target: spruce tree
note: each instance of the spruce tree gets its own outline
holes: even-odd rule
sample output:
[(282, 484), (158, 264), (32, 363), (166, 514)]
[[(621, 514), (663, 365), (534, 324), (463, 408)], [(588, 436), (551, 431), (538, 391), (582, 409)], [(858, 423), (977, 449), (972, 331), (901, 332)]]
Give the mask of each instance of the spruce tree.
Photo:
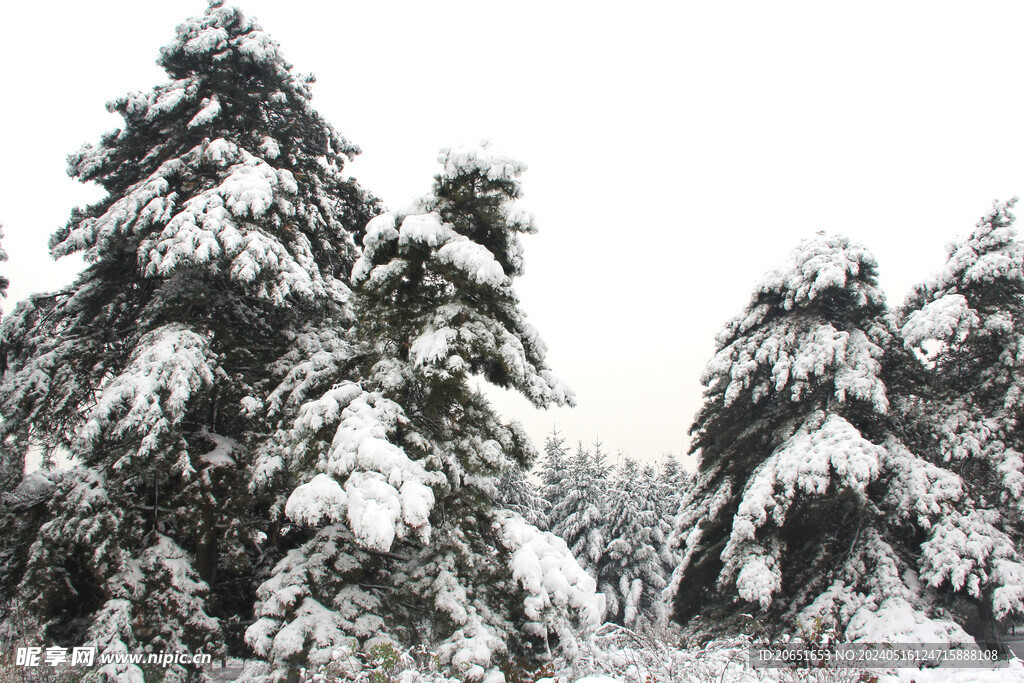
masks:
[(555, 521), (552, 515), (554, 505), (563, 498), (567, 480), (567, 461), (568, 451), (565, 444), (565, 440), (556, 428), (552, 428), (552, 433), (547, 436), (545, 440), (543, 463), (540, 468), (540, 492), (545, 501), (547, 512), (547, 521), (549, 530), (554, 527)]
[(598, 568), (606, 551), (607, 545), (608, 488), (611, 469), (608, 465), (600, 443), (596, 441), (592, 450), (585, 448), (581, 442), (572, 456), (566, 462), (567, 475), (563, 483), (560, 499), (553, 500), (549, 520), (551, 531), (565, 540), (574, 556), (595, 579), (599, 577)]
[(568, 554), (564, 543), (498, 506), (497, 478), (512, 465), (528, 468), (535, 454), (521, 426), (502, 423), (475, 385), (478, 378), (523, 393), (537, 408), (574, 402), (571, 393), (547, 368), (543, 343), (525, 319), (511, 283), (523, 268), (519, 235), (533, 230), (529, 217), (516, 207), (523, 164), (486, 147), (445, 150), (432, 195), (421, 202), (422, 214), (378, 216), (367, 226), (363, 253), (353, 270), (355, 324), (350, 333), (351, 347), (339, 357), (336, 384), (301, 407), (290, 430), (282, 430), (261, 461), (268, 480), (290, 478), (299, 483), (284, 505), (287, 519), (306, 528), (309, 540), (286, 556), (259, 590), (256, 619), (246, 638), (276, 676), (294, 675), (300, 666), (321, 666), (382, 644), (400, 648), (419, 643), (431, 646), (461, 680), (500, 681), (519, 659), (534, 663), (557, 646), (573, 648), (573, 627), (599, 619), (593, 583)]
[(970, 235), (949, 245), (947, 263), (935, 274), (916, 287), (904, 306), (902, 332), (908, 345), (923, 351), (930, 369), (926, 400), (909, 405), (928, 438), (929, 453), (935, 461), (956, 469), (963, 478), (971, 505), (937, 529), (947, 541), (943, 554), (935, 554), (923, 577), (931, 584), (948, 587), (974, 604), (981, 638), (988, 642), (997, 641), (995, 621), (1024, 610), (1024, 590), (1008, 588), (1008, 584), (1024, 584), (1024, 569), (1019, 560), (1024, 534), (1024, 392), (1024, 244), (1018, 241), (1011, 210), (1016, 200), (995, 204)]
[[(672, 453), (668, 453), (658, 472), (654, 485), (656, 502), (655, 506), (659, 513), (656, 527), (652, 532), (660, 561), (665, 569), (666, 584), (679, 563), (681, 558), (672, 545), (671, 540), (682, 499), (690, 487), (691, 475), (683, 469), (676, 458)], [(666, 623), (670, 614), (662, 599), (657, 607), (663, 611), (659, 618)]]
[(727, 324), (717, 339), (717, 353), (704, 371), (705, 401), (691, 430), (693, 450), (699, 454), (699, 470), (684, 499), (672, 541), (682, 556), (669, 588), (675, 619), (703, 632), (740, 629), (747, 613), (772, 630), (811, 636), (825, 629), (848, 639), (942, 642), (971, 637), (935, 607), (936, 591), (923, 581), (950, 543), (944, 525), (959, 517), (966, 501), (960, 476), (928, 462), (904, 446), (898, 422), (891, 413), (886, 380), (913, 360), (905, 352), (877, 281), (877, 262), (864, 248), (844, 238), (822, 236), (801, 243), (786, 266), (771, 273), (758, 285), (746, 310)]
[(605, 521), (602, 535), (607, 541), (606, 549), (596, 567), (598, 590), (606, 596), (607, 604), (606, 620), (632, 628), (654, 625), (664, 619), (660, 596), (674, 567), (666, 564), (660, 550), (666, 541), (659, 523), (662, 517), (653, 468), (641, 468), (636, 461), (626, 457), (613, 471), (606, 494)]
[[(3, 348), (9, 367), (0, 395), (6, 435), (24, 429), (35, 447), (67, 449), (79, 466), (62, 477), (49, 502), (49, 516), (32, 547), (18, 592), (49, 643), (97, 643), (101, 651), (182, 650), (221, 653), (251, 609), (256, 563), (268, 544), (260, 501), (247, 495), (248, 469), (270, 423), (260, 408), (280, 379), (274, 367), (312, 322), (345, 316), (348, 304), (347, 275), (357, 255), (356, 240), (373, 211), (373, 202), (344, 174), (344, 164), (358, 150), (337, 134), (311, 107), (310, 77), (296, 75), (273, 40), (252, 20), (215, 0), (203, 15), (184, 22), (158, 58), (170, 81), (147, 92), (130, 93), (107, 105), (124, 119), (121, 127), (71, 156), (69, 172), (81, 182), (96, 182), (108, 194), (89, 207), (76, 211), (50, 241), (53, 256), (82, 253), (87, 266), (69, 289), (28, 299), (3, 324)], [(138, 677), (135, 667), (111, 665), (110, 675)], [(177, 666), (168, 672), (172, 679), (191, 674)]]
[(541, 490), (529, 477), (529, 472), (517, 463), (513, 463), (501, 474), (498, 484), (499, 501), (500, 505), (523, 517), (528, 523), (544, 531), (548, 530), (548, 511), (550, 507)]

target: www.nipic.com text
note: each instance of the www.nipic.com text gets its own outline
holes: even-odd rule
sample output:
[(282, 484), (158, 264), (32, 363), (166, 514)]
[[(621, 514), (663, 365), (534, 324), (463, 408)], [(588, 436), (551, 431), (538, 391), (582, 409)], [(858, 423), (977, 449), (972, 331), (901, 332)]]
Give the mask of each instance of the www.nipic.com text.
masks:
[[(92, 666), (97, 662), (96, 647), (76, 647), (72, 648), (56, 647), (19, 647), (16, 651), (15, 665), (26, 667), (37, 667), (43, 665), (55, 667), (60, 664), (68, 664), (72, 666)], [(154, 665), (166, 667), (173, 665), (202, 665), (211, 663), (212, 657), (210, 653), (198, 653), (192, 654), (179, 652), (145, 653), (133, 653), (106, 652), (98, 654), (99, 665), (114, 664)]]

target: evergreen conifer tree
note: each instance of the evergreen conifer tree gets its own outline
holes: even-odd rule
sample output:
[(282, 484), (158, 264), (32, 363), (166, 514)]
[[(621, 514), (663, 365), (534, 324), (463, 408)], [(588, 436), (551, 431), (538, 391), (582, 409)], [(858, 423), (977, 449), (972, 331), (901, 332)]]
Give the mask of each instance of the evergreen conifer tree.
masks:
[(659, 501), (654, 472), (650, 467), (641, 468), (637, 462), (626, 457), (614, 470), (605, 493), (605, 522), (602, 536), (607, 539), (607, 547), (596, 567), (598, 578), (598, 590), (606, 596), (607, 604), (606, 620), (632, 628), (659, 623), (664, 617), (661, 607), (661, 594), (674, 567), (665, 564), (659, 550), (666, 540), (659, 525), (662, 515), (658, 507)]
[(585, 448), (581, 441), (576, 451), (566, 462), (567, 475), (563, 483), (560, 498), (552, 501), (549, 523), (552, 532), (564, 539), (573, 554), (594, 578), (598, 579), (598, 567), (606, 550), (607, 539), (606, 535), (609, 476), (611, 469), (608, 465), (600, 443), (595, 443), (592, 450)]
[[(251, 19), (215, 0), (203, 16), (185, 21), (157, 60), (171, 79), (150, 91), (127, 94), (107, 106), (124, 119), (123, 126), (69, 157), (71, 175), (106, 189), (107, 196), (73, 215), (50, 239), (54, 257), (81, 252), (87, 265), (71, 288), (25, 301), (3, 324), (3, 348), (9, 367), (0, 395), (6, 435), (25, 428), (34, 446), (67, 449), (79, 465), (58, 482), (17, 590), (49, 643), (98, 644), (101, 651), (176, 650), (222, 652), (251, 608), (255, 564), (266, 549), (264, 513), (245, 492), (254, 450), (270, 427), (260, 408), (276, 384), (274, 360), (285, 357), (308, 321), (344, 317), (348, 304), (347, 275), (357, 253), (355, 240), (373, 211), (373, 203), (343, 172), (344, 163), (357, 152), (310, 107), (310, 78), (295, 74), (274, 41)], [(111, 664), (107, 674), (137, 680), (137, 668)], [(166, 681), (191, 674), (175, 666)]]
[(935, 461), (956, 469), (964, 479), (970, 503), (963, 514), (942, 524), (938, 530), (948, 542), (944, 554), (935, 556), (924, 577), (933, 585), (946, 585), (975, 604), (980, 635), (986, 642), (996, 642), (996, 620), (1024, 610), (1024, 592), (1007, 589), (1006, 583), (1024, 584), (1024, 568), (1020, 563), (1020, 550), (1024, 537), (1024, 307), (1024, 245), (1016, 238), (1012, 202), (996, 203), (968, 237), (948, 245), (949, 259), (943, 268), (915, 288), (904, 306), (902, 331), (907, 344), (918, 349), (931, 346), (929, 397), (917, 403), (916, 420), (930, 437), (930, 451)]
[(502, 472), (498, 483), (499, 501), (500, 505), (521, 516), (530, 524), (544, 531), (548, 530), (548, 511), (550, 507), (541, 490), (529, 477), (529, 472), (517, 463), (513, 463)]
[(563, 498), (567, 477), (567, 459), (568, 451), (565, 445), (565, 440), (558, 431), (557, 428), (553, 428), (552, 433), (547, 436), (545, 440), (543, 463), (540, 468), (540, 491), (546, 503), (548, 529), (554, 528), (555, 521), (552, 515), (554, 505)]
[(466, 680), (500, 681), (518, 657), (534, 662), (556, 646), (573, 647), (572, 628), (600, 617), (593, 582), (569, 556), (564, 543), (496, 505), (498, 477), (512, 465), (528, 468), (535, 453), (517, 423), (503, 424), (470, 379), (475, 376), (522, 393), (538, 408), (573, 402), (572, 393), (546, 368), (544, 344), (525, 320), (511, 283), (523, 267), (518, 234), (533, 231), (531, 220), (515, 206), (523, 164), (484, 147), (443, 151), (433, 194), (422, 202), (423, 213), (403, 216), (381, 215), (367, 225), (363, 254), (353, 269), (356, 322), (335, 385), (300, 408), (292, 428), (282, 431), (261, 462), (268, 479), (289, 476), (299, 482), (284, 507), (288, 519), (307, 528), (311, 540), (288, 554), (260, 589), (256, 620), (246, 638), (277, 676), (385, 643), (401, 648), (418, 642), (435, 648), (442, 662)]
[[(676, 458), (672, 453), (668, 453), (657, 474), (654, 484), (655, 497), (657, 501), (658, 519), (656, 527), (652, 533), (662, 566), (666, 568), (665, 575), (667, 582), (678, 565), (681, 558), (671, 544), (671, 539), (676, 519), (680, 511), (680, 504), (690, 485), (691, 478), (689, 473), (683, 469)], [(661, 615), (662, 621), (668, 621), (669, 611), (662, 600), (658, 606), (665, 613)]]
[(772, 629), (810, 635), (823, 629), (851, 639), (935, 642), (970, 638), (967, 633), (935, 608), (934, 565), (953, 544), (945, 526), (967, 517), (964, 484), (957, 474), (937, 466), (907, 450), (891, 412), (885, 379), (910, 361), (877, 283), (877, 263), (865, 249), (843, 238), (823, 236), (801, 243), (786, 266), (769, 274), (757, 287), (747, 309), (729, 323), (717, 338), (717, 352), (704, 373), (705, 401), (690, 432), (701, 462), (694, 482), (684, 498), (673, 540), (682, 557), (668, 590), (676, 619), (699, 629), (738, 628), (741, 615), (749, 613)]

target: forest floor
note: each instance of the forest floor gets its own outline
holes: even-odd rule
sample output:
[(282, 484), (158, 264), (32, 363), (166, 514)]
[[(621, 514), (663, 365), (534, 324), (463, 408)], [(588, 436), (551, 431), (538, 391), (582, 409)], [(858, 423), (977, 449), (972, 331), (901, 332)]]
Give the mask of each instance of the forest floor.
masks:
[[(856, 668), (755, 668), (751, 663), (750, 643), (716, 641), (697, 647), (681, 647), (671, 644), (668, 638), (640, 634), (612, 625), (605, 625), (581, 647), (571, 663), (557, 660), (546, 672), (518, 678), (521, 683), (1005, 683), (1024, 683), (1024, 663), (1020, 657), (1024, 652), (1024, 637), (1008, 639), (1007, 643), (1017, 656), (993, 668), (909, 668), (892, 670)], [(335, 683), (364, 681), (370, 683), (464, 683), (460, 679), (443, 675), (431, 666), (417, 666), (412, 657), (397, 658), (390, 667), (347, 673), (341, 670), (310, 673), (303, 677), (304, 683)], [(44, 667), (34, 668), (1, 666), (0, 683), (71, 683), (81, 680), (85, 671), (57, 671)], [(252, 663), (230, 658), (224, 667), (217, 661), (207, 672), (214, 681), (246, 681), (259, 672)], [(146, 670), (147, 683), (158, 671)]]

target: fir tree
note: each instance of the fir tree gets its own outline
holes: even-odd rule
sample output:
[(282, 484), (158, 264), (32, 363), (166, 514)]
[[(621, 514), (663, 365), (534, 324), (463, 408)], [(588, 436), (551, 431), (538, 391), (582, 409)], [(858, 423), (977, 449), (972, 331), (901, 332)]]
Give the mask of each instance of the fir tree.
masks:
[(553, 528), (555, 522), (552, 516), (552, 511), (555, 504), (563, 498), (567, 479), (567, 459), (568, 451), (565, 445), (565, 440), (556, 428), (552, 428), (552, 433), (545, 438), (544, 457), (540, 470), (540, 492), (545, 501), (546, 507), (548, 529)]
[(920, 349), (931, 345), (929, 395), (908, 406), (926, 432), (933, 460), (955, 468), (964, 479), (971, 506), (937, 529), (947, 542), (943, 554), (934, 556), (923, 576), (931, 585), (946, 586), (975, 604), (981, 640), (991, 644), (997, 641), (995, 621), (1024, 610), (1024, 591), (1007, 588), (1008, 583), (1024, 584), (1019, 552), (1024, 538), (1024, 363), (1024, 245), (1017, 240), (1011, 202), (996, 203), (968, 237), (948, 245), (949, 260), (940, 271), (915, 288), (905, 304), (902, 331), (908, 345)]
[(777, 631), (812, 633), (823, 629), (853, 639), (939, 642), (970, 637), (931, 606), (937, 595), (924, 579), (951, 543), (944, 526), (963, 518), (964, 487), (960, 477), (917, 456), (904, 445), (890, 412), (886, 379), (910, 361), (877, 284), (877, 263), (864, 248), (838, 237), (821, 237), (801, 243), (787, 266), (769, 274), (757, 288), (747, 309), (727, 325), (717, 340), (717, 353), (704, 372), (705, 401), (690, 432), (701, 462), (695, 481), (685, 496), (673, 540), (682, 556), (669, 589), (676, 619), (703, 631), (737, 627), (746, 612)]
[(609, 488), (605, 495), (605, 523), (602, 536), (607, 539), (607, 547), (596, 568), (599, 589), (607, 598), (606, 620), (632, 628), (654, 624), (665, 619), (659, 598), (675, 565), (666, 565), (660, 552), (666, 541), (659, 523), (663, 517), (653, 469), (649, 467), (641, 468), (637, 462), (626, 457), (614, 471)]
[(572, 394), (545, 366), (545, 347), (520, 310), (511, 280), (522, 272), (519, 234), (533, 230), (529, 217), (515, 207), (523, 164), (485, 148), (445, 150), (432, 195), (422, 202), (422, 214), (378, 216), (367, 227), (363, 253), (353, 270), (356, 324), (335, 385), (300, 408), (292, 429), (282, 431), (262, 460), (267, 479), (289, 476), (300, 482), (284, 506), (288, 519), (309, 529), (311, 540), (288, 555), (260, 589), (256, 620), (246, 639), (280, 676), (304, 663), (324, 664), (334, 655), (386, 642), (401, 646), (426, 642), (465, 680), (499, 681), (517, 658), (535, 661), (556, 645), (573, 647), (572, 627), (599, 618), (593, 583), (567, 553), (564, 543), (496, 505), (498, 477), (512, 465), (528, 468), (535, 454), (520, 426), (502, 423), (471, 380), (476, 377), (521, 392), (538, 408), (573, 402)]
[[(667, 453), (654, 483), (654, 494), (656, 498), (656, 508), (659, 514), (656, 527), (652, 532), (662, 566), (666, 568), (665, 576), (667, 581), (679, 563), (681, 558), (671, 544), (671, 538), (682, 500), (689, 488), (691, 481), (691, 475), (681, 467), (673, 453)], [(669, 616), (667, 609), (663, 617), (666, 622)], [(659, 604), (659, 609), (666, 609), (664, 604)]]
[(673, 496), (680, 497), (690, 481), (690, 475), (683, 469), (675, 455), (670, 452), (665, 455), (657, 476), (657, 483), (664, 495), (670, 498)]
[(548, 511), (550, 506), (539, 487), (529, 477), (529, 472), (517, 463), (513, 463), (502, 472), (498, 484), (499, 502), (501, 506), (521, 516), (530, 524), (541, 530), (548, 530)]
[[(50, 643), (97, 643), (102, 651), (135, 651), (141, 648), (218, 652), (251, 607), (255, 564), (266, 543), (259, 501), (246, 496), (247, 469), (269, 424), (259, 408), (277, 383), (273, 361), (286, 355), (307, 322), (343, 317), (348, 304), (347, 273), (357, 254), (355, 242), (374, 206), (342, 169), (356, 151), (310, 107), (310, 78), (294, 74), (274, 41), (252, 20), (215, 0), (203, 16), (185, 22), (157, 60), (171, 80), (145, 93), (131, 93), (107, 105), (124, 119), (123, 126), (70, 157), (70, 173), (83, 182), (96, 182), (108, 195), (72, 217), (50, 240), (54, 257), (80, 252), (88, 265), (68, 290), (31, 298), (4, 321), (3, 346), (10, 366), (0, 394), (6, 435), (23, 428), (37, 447), (67, 449), (80, 466), (64, 475), (49, 504), (49, 516), (31, 550), (18, 591)], [(139, 674), (132, 666), (119, 666), (107, 673), (130, 678)], [(179, 667), (168, 671), (172, 679), (188, 674)]]
[(608, 465), (600, 443), (596, 442), (591, 451), (579, 443), (576, 452), (566, 463), (567, 474), (560, 499), (553, 500), (549, 520), (550, 529), (565, 541), (573, 554), (596, 580), (599, 576), (598, 569), (607, 547), (607, 513), (609, 476), (611, 469)]

